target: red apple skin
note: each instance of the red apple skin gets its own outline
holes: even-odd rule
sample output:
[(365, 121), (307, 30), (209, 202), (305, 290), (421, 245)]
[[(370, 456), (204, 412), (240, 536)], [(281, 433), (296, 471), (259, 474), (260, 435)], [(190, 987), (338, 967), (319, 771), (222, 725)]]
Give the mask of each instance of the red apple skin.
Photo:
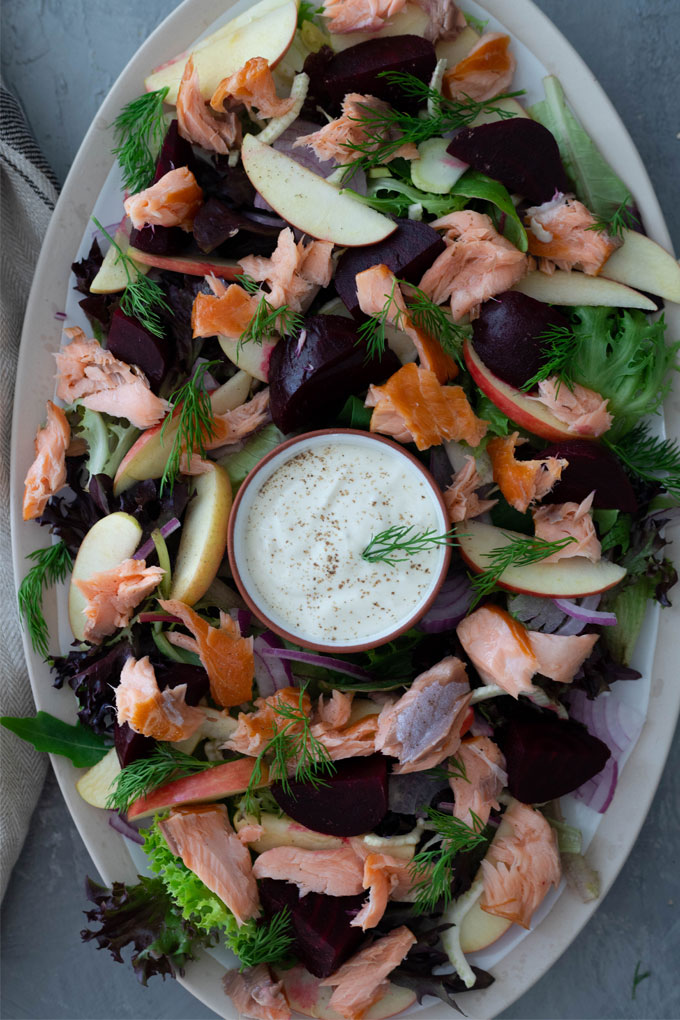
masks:
[(466, 340), (463, 347), (463, 353), (466, 366), (475, 383), (492, 402), (517, 425), (533, 434), (552, 441), (577, 438), (595, 441), (596, 437), (584, 435), (568, 430), (568, 426), (557, 419), (546, 407), (531, 400), (525, 393), (505, 382), (491, 372), (481, 360), (470, 342)]
[[(547, 598), (579, 598), (601, 593), (614, 587), (619, 584), (621, 579), (619, 579), (603, 587), (601, 586), (589, 591), (579, 591), (574, 593), (560, 592), (559, 595), (547, 595), (543, 592), (538, 592), (531, 589), (523, 588), (512, 585), (499, 580), (496, 581), (497, 586), (514, 593), (524, 594)], [(459, 549), (462, 558), (466, 564), (476, 573), (482, 573), (484, 568), (468, 557), (462, 548)]]
[[(256, 760), (249, 758), (242, 758), (214, 767), (203, 772), (167, 783), (133, 802), (127, 813), (129, 819), (145, 817), (167, 808), (183, 805), (216, 801), (232, 795), (246, 792)], [(259, 787), (268, 785), (268, 769), (263, 765), (261, 780), (257, 785)]]
[(228, 280), (235, 280), (243, 271), (237, 262), (216, 257), (193, 255), (164, 256), (146, 252), (130, 247), (127, 254), (136, 262), (156, 268), (189, 275), (198, 276), (213, 275)]

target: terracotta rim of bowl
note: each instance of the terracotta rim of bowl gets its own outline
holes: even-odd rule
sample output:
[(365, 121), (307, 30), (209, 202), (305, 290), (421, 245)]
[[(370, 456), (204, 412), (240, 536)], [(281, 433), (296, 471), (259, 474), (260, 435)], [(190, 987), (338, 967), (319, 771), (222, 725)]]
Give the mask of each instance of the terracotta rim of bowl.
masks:
[(388, 446), (413, 464), (424, 477), (439, 504), (444, 520), (448, 520), (447, 510), (440, 490), (431, 474), (414, 455), (395, 442), (385, 437), (354, 429), (322, 429), (301, 434), (286, 441), (269, 452), (248, 474), (239, 489), (229, 515), (227, 548), (230, 567), (239, 591), (251, 612), (269, 629), (284, 639), (314, 651), (341, 654), (360, 652), (388, 643), (415, 625), (428, 611), (435, 600), (448, 572), (451, 556), (451, 545), (446, 545), (441, 570), (425, 603), (403, 623), (378, 641), (372, 640), (343, 645), (338, 645), (308, 640), (276, 624), (256, 602), (243, 582), (236, 561), (234, 538), (236, 520), (244, 494), (265, 466), (284, 451), (301, 443), (317, 437), (345, 435), (355, 436)]

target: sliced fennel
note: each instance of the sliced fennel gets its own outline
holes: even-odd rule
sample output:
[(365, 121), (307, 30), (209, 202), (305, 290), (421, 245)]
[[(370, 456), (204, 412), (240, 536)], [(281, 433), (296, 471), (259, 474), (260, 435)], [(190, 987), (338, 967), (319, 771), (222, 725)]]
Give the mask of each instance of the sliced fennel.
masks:
[(460, 932), (462, 923), (466, 915), (481, 896), (483, 891), (483, 882), (482, 878), (477, 878), (466, 892), (451, 903), (442, 916), (442, 925), (451, 925), (441, 936), (443, 948), (464, 984), (468, 989), (473, 987), (476, 982), (476, 977), (460, 946)]

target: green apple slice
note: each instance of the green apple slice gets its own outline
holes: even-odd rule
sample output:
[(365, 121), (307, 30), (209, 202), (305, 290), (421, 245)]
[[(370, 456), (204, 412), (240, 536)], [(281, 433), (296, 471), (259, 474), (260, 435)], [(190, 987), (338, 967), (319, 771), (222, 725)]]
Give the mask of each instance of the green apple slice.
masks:
[[(206, 254), (193, 254), (171, 256), (145, 252), (130, 246), (128, 254), (138, 266), (152, 267), (167, 271), (196, 276), (208, 276), (213, 275), (226, 280), (234, 280), (243, 272), (236, 261)], [(142, 272), (148, 272), (148, 268), (144, 268)]]
[(76, 784), (76, 789), (81, 797), (89, 804), (98, 808), (106, 808), (109, 795), (113, 792), (114, 784), (121, 770), (117, 752), (114, 747), (94, 766), (87, 771)]
[(216, 575), (223, 558), (227, 542), (227, 525), (232, 502), (231, 484), (227, 472), (215, 463), (211, 470), (195, 478), (195, 494), (189, 505), (185, 515), (176, 564), (172, 576), (170, 598), (192, 605), (204, 595)]
[(90, 292), (97, 294), (117, 293), (125, 289), (129, 282), (134, 282), (138, 274), (147, 275), (150, 266), (144, 264), (139, 260), (133, 259), (134, 265), (128, 265), (128, 272), (126, 272), (124, 261), (120, 256), (118, 249), (132, 260), (133, 256), (129, 248), (129, 236), (125, 229), (119, 227), (114, 236), (114, 244), (110, 246), (103, 258), (102, 264), (90, 287)]
[(648, 311), (656, 311), (657, 307), (651, 299), (628, 286), (602, 276), (589, 276), (581, 272), (556, 270), (551, 276), (539, 271), (531, 272), (511, 288), (542, 302), (566, 306), (595, 306), (639, 308)]
[(646, 291), (672, 302), (680, 302), (680, 265), (671, 254), (650, 238), (635, 231), (624, 231), (624, 244), (609, 257), (602, 270), (602, 276), (610, 280)]

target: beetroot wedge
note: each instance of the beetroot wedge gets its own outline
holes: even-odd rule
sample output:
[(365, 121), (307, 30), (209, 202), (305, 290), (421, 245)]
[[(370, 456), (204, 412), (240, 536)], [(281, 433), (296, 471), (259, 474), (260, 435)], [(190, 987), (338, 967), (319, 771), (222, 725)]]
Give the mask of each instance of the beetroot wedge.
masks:
[(157, 391), (167, 371), (170, 352), (167, 341), (154, 335), (135, 318), (127, 315), (117, 308), (113, 314), (106, 347), (114, 356), (128, 364), (136, 365), (144, 372), (153, 390)]
[(435, 45), (421, 37), (413, 35), (388, 36), (376, 37), (347, 48), (335, 54), (321, 69), (319, 81), (312, 81), (312, 89), (315, 95), (329, 104), (331, 111), (337, 113), (344, 98), (349, 92), (373, 96), (388, 102), (399, 109), (415, 112), (424, 104), (423, 99), (412, 95), (386, 77), (391, 72), (408, 73), (425, 83), (429, 83), (436, 64)]
[(540, 336), (555, 327), (568, 327), (568, 321), (558, 310), (551, 306), (515, 291), (507, 291), (482, 304), (479, 317), (473, 324), (474, 349), (485, 364), (493, 373), (506, 382), (519, 388), (539, 371), (544, 361), (545, 341), (541, 341)]
[(552, 456), (567, 459), (568, 467), (563, 470), (561, 478), (544, 498), (545, 503), (581, 502), (590, 492), (595, 491), (593, 506), (598, 509), (618, 509), (624, 512), (633, 513), (637, 510), (637, 501), (632, 484), (617, 458), (602, 445), (581, 439), (568, 439), (549, 446), (541, 452), (542, 457)]

